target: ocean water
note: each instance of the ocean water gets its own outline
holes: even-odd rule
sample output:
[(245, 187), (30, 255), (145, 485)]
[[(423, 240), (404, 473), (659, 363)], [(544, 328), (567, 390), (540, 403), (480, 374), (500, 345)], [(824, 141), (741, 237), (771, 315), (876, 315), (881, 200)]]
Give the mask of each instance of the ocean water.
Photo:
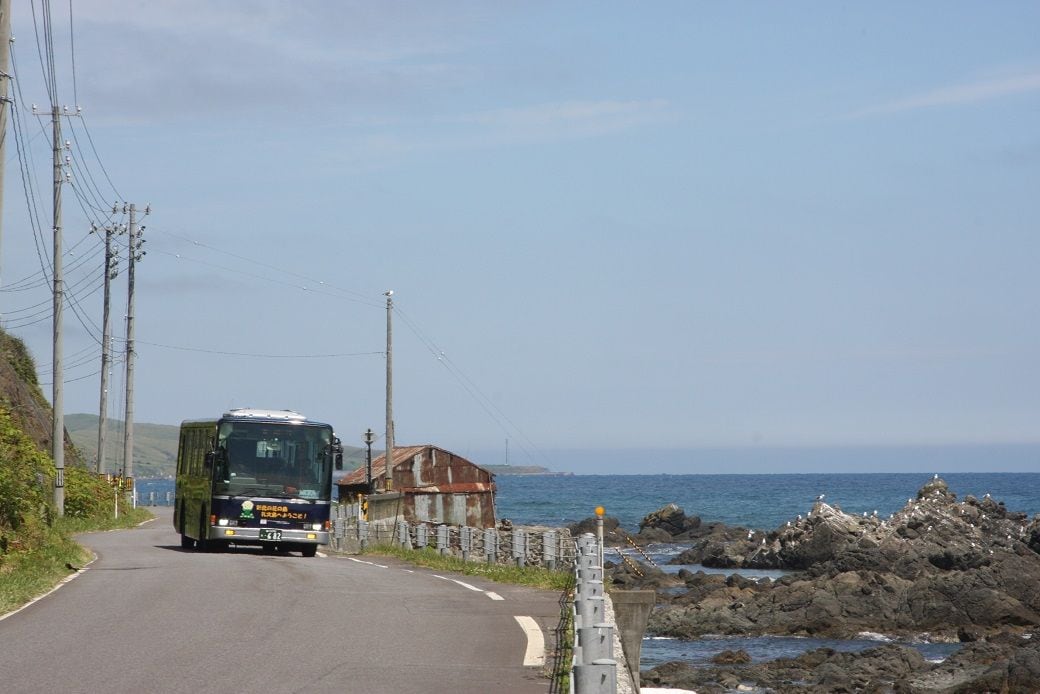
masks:
[[(899, 510), (933, 477), (928, 473), (814, 473), (808, 474), (610, 475), (545, 476), (496, 476), (498, 518), (507, 518), (518, 524), (564, 525), (594, 516), (595, 506), (604, 506), (606, 515), (617, 518), (623, 528), (635, 534), (642, 519), (648, 514), (672, 502), (689, 514), (698, 516), (705, 522), (717, 521), (769, 531), (800, 515), (806, 515), (819, 495), (848, 513), (877, 512), (886, 516)], [(1012, 511), (1023, 511), (1031, 516), (1040, 512), (1040, 472), (1036, 473), (952, 473), (940, 475), (959, 500), (970, 494), (979, 498), (988, 493)]]

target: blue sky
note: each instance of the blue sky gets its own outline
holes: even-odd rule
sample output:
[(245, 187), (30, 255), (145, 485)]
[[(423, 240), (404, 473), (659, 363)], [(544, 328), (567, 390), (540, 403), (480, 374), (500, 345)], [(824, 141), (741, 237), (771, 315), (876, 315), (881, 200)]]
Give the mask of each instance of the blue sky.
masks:
[[(86, 257), (98, 250), (88, 224), (111, 219), (94, 200), (148, 203), (146, 259), (138, 266), (136, 420), (171, 424), (240, 406), (289, 407), (334, 424), (348, 443), (367, 427), (383, 432), (385, 321), (383, 291), (395, 291), (394, 370), (397, 441), (501, 455), (508, 437), (511, 461), (556, 465), (548, 451), (588, 448), (874, 445), (1036, 442), (1040, 407), (1038, 299), (1040, 144), (1040, 8), (1034, 3), (773, 3), (210, 3), (96, 2), (73, 7), (74, 62), (67, 6), (53, 8), (59, 102), (84, 108), (64, 125), (75, 137), (73, 181), (85, 204), (65, 187), (65, 245)], [(39, 270), (15, 154), (8, 146), (1, 275), (4, 288)], [(97, 411), (97, 331), (67, 314), (65, 411)], [(17, 2), (13, 19), (19, 99), (48, 107), (31, 11)], [(4, 291), (2, 313), (6, 328), (28, 342), (49, 382), (50, 324), (18, 318), (48, 294)], [(36, 177), (48, 182), (49, 146), (27, 104), (20, 102)], [(80, 305), (100, 323), (99, 259), (83, 263)], [(115, 282), (114, 333), (121, 338), (126, 273)]]

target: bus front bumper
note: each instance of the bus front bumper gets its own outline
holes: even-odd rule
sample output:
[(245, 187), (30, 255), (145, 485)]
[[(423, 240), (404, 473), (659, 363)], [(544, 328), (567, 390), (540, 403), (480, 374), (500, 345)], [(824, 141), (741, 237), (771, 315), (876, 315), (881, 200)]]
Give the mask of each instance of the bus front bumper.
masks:
[(330, 535), (328, 531), (319, 531), (298, 529), (215, 526), (211, 526), (209, 538), (240, 544), (277, 544), (281, 543), (329, 545)]

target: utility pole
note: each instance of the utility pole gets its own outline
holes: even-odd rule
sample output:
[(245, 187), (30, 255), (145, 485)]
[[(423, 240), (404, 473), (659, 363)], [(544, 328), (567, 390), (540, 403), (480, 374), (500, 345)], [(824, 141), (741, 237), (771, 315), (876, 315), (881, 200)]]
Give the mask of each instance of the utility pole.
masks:
[(394, 435), (392, 393), (393, 389), (392, 370), (392, 310), (393, 304), (392, 299), (393, 291), (389, 290), (385, 293), (386, 299), (386, 338), (387, 342), (386, 353), (386, 397), (385, 430), (386, 453), (385, 457), (386, 463), (386, 475), (387, 485), (390, 484), (394, 445)]
[[(3, 183), (6, 158), (6, 135), (9, 106), (11, 102), (8, 96), (10, 78), (9, 71), (9, 58), (11, 38), (10, 0), (0, 0), (0, 219), (2, 219), (3, 197)], [(0, 240), (2, 240), (2, 230), (0, 230)]]
[(63, 179), (61, 152), (61, 137), (59, 107), (54, 103), (52, 107), (53, 165), (53, 341), (52, 364), (53, 373), (52, 394), (52, 453), (55, 465), (54, 499), (55, 511), (58, 516), (64, 516), (64, 428), (63, 405), (63, 353), (62, 316), (64, 295), (62, 269), (62, 243), (61, 190)]
[[(384, 293), (387, 298), (386, 305), (386, 337), (387, 341), (386, 358), (386, 403), (385, 440), (386, 444), (385, 461), (386, 480), (384, 490), (388, 492), (391, 488), (394, 445), (394, 433), (392, 399), (392, 310), (393, 304), (392, 300), (393, 290), (389, 290)], [(397, 522), (396, 513), (391, 528), (389, 544), (392, 544)]]
[[(116, 278), (118, 259), (113, 257), (111, 242), (115, 229), (110, 225), (106, 225), (104, 229), (105, 235), (105, 273), (104, 280), (102, 353), (99, 414), (99, 421), (96, 470), (98, 474), (103, 474), (105, 470), (104, 460), (107, 429), (107, 403), (109, 376), (111, 360), (110, 281)], [(118, 211), (113, 207), (113, 213)]]
[[(137, 228), (136, 217), (136, 206), (132, 203), (128, 205), (124, 204), (124, 212), (129, 212), (128, 261), (128, 287), (126, 329), (126, 345), (125, 349), (126, 369), (125, 425), (124, 436), (124, 476), (133, 479), (133, 395), (135, 354), (134, 349), (134, 298), (135, 264), (145, 256), (145, 251), (141, 250), (144, 240), (140, 238), (145, 227)], [(146, 206), (145, 215), (149, 214), (151, 208)], [(131, 494), (136, 500), (136, 489)]]

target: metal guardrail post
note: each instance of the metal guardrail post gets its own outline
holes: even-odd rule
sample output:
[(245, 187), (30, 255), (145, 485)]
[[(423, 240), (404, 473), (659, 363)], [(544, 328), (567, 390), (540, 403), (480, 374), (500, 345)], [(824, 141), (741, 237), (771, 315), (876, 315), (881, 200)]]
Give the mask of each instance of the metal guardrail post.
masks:
[(602, 580), (587, 580), (583, 579), (578, 582), (576, 594), (578, 599), (584, 600), (597, 596), (602, 597), (604, 593), (604, 585)]
[(577, 599), (576, 602), (576, 607), (578, 615), (581, 619), (582, 626), (592, 625), (603, 622), (605, 618), (605, 600), (603, 595)]
[(488, 528), (484, 530), (484, 547), (486, 562), (490, 564), (495, 562), (497, 558), (499, 543), (499, 538), (497, 530), (493, 528)]
[(460, 547), (463, 561), (468, 561), (472, 548), (473, 542), (474, 528), (464, 526), (460, 528)]
[(553, 531), (545, 531), (542, 535), (542, 557), (544, 565), (551, 570), (555, 570), (557, 561), (557, 554), (556, 533)]
[(594, 624), (577, 629), (577, 642), (581, 648), (581, 656), (580, 664), (590, 664), (597, 660), (604, 659), (611, 659), (613, 652), (613, 642), (614, 630), (612, 625), (604, 622)]
[(518, 567), (523, 567), (526, 562), (527, 536), (523, 530), (515, 527), (512, 532), (512, 537), (513, 547), (512, 556)]
[(397, 535), (399, 539), (400, 546), (403, 548), (411, 548), (411, 543), (410, 530), (408, 522), (400, 519), (396, 524), (397, 528)]
[(589, 664), (575, 665), (574, 670), (575, 694), (617, 694), (616, 660), (610, 659), (598, 659)]
[(450, 548), (449, 541), (449, 530), (448, 526), (443, 524), (436, 527), (436, 548), (439, 554), (445, 555), (449, 553)]
[(422, 549), (427, 547), (429, 543), (428, 534), (428, 527), (424, 524), (420, 524), (415, 527), (416, 547)]

